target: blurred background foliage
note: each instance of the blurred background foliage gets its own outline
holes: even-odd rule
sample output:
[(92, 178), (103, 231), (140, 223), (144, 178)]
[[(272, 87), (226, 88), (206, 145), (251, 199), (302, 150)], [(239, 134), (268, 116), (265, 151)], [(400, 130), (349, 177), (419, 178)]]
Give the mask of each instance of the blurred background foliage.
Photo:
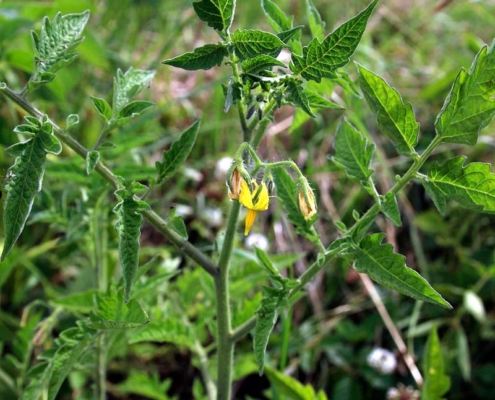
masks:
[[(78, 60), (59, 72), (57, 79), (34, 93), (30, 99), (62, 127), (68, 114), (77, 113), (82, 121), (69, 132), (87, 147), (93, 146), (103, 125), (88, 96), (111, 98), (113, 76), (118, 68), (155, 69), (157, 74), (143, 97), (158, 104), (134, 122), (113, 133), (101, 157), (118, 175), (145, 183), (154, 173), (154, 162), (183, 129), (203, 115), (200, 134), (189, 160), (172, 182), (150, 194), (149, 200), (164, 217), (173, 209), (185, 219), (190, 240), (204, 251), (214, 254), (219, 244), (227, 206), (224, 157), (232, 156), (242, 138), (235, 110), (224, 115), (222, 84), (228, 79), (229, 68), (190, 72), (163, 66), (159, 62), (220, 39), (195, 16), (190, 1), (130, 0), (4, 0), (0, 7), (0, 80), (20, 91), (34, 69), (30, 30), (39, 31), (43, 16), (88, 10), (92, 12)], [(65, 149), (61, 156), (49, 158), (42, 192), (35, 202), (29, 224), (8, 259), (0, 265), (0, 399), (16, 399), (27, 370), (37, 354), (53, 345), (54, 338), (88, 314), (101, 269), (118, 283), (120, 274), (112, 208), (117, 202), (102, 177), (85, 174), (84, 161)], [(448, 399), (490, 399), (495, 389), (495, 218), (450, 205), (446, 219), (440, 216), (419, 184), (410, 185), (401, 198), (403, 226), (399, 229), (380, 218), (375, 227), (387, 233), (387, 239), (455, 308), (451, 311), (420, 303), (378, 287), (382, 299), (419, 364), (428, 332), (437, 324), (452, 386)], [(356, 273), (346, 262), (336, 261), (308, 286), (308, 295), (283, 314), (268, 345), (268, 364), (327, 393), (329, 399), (384, 399), (389, 388), (414, 384), (387, 330)], [(214, 296), (211, 280), (145, 224), (141, 240), (141, 273), (135, 292), (154, 324), (166, 331), (150, 339), (135, 330), (112, 332), (108, 354), (108, 398), (133, 399), (203, 398), (200, 369), (193, 345), (197, 339), (214, 355)], [(481, 45), (495, 39), (495, 1), (381, 0), (353, 59), (386, 79), (413, 107), (421, 126), (420, 147), (432, 138), (434, 120), (460, 67), (468, 68)], [(271, 161), (290, 157), (302, 167), (318, 192), (319, 218), (316, 226), (326, 245), (337, 236), (332, 220), (353, 221), (352, 210), (364, 212), (372, 200), (329, 160), (336, 127), (343, 115), (378, 144), (376, 178), (383, 193), (407, 166), (380, 133), (363, 98), (326, 82), (329, 97), (347, 110), (327, 110), (310, 122), (287, 106), (278, 111), (260, 148), (261, 156)], [(256, 236), (240, 239), (232, 270), (232, 300), (235, 326), (250, 318), (257, 307), (265, 275), (253, 255), (252, 244), (267, 248), (287, 274), (298, 276), (316, 256), (310, 244), (296, 236), (276, 205), (255, 224)], [(257, 377), (250, 336), (237, 349), (234, 391), (236, 398), (281, 398), (266, 377)], [(432, 156), (432, 161), (466, 153), (470, 161), (494, 162), (495, 124), (490, 125), (482, 133), (475, 147), (444, 145)], [(12, 131), (24, 114), (12, 104), (0, 99), (0, 175), (4, 175), (13, 161), (3, 150), (19, 140)], [(58, 398), (91, 398), (93, 355), (88, 351), (63, 386)], [(366, 0), (333, 1), (313, 0), (326, 24), (326, 33), (368, 5)], [(258, 1), (238, 1), (234, 28), (269, 28)], [(392, 350), (398, 365), (390, 375), (370, 366), (366, 358), (375, 347)], [(307, 25), (303, 0), (278, 0), (279, 6), (294, 17), (295, 25)], [(355, 81), (356, 69), (352, 62), (344, 68)], [(309, 43), (309, 28), (303, 28), (303, 43)]]

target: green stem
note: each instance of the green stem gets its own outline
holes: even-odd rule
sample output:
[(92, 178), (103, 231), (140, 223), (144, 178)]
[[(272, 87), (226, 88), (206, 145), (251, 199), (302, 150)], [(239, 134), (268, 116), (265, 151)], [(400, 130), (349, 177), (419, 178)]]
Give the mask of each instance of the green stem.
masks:
[(223, 245), (218, 265), (219, 274), (215, 276), (216, 298), (217, 326), (217, 355), (218, 359), (217, 374), (217, 380), (218, 400), (231, 400), (231, 385), (233, 364), (234, 342), (230, 341), (231, 333), (231, 323), (229, 293), (229, 271), (230, 261), (236, 234), (237, 223), (241, 206), (237, 200), (232, 203)]
[[(269, 102), (264, 112), (265, 116), (259, 124), (256, 134), (251, 144), (253, 149), (257, 149), (263, 137), (267, 127), (271, 120), (270, 116), (275, 112), (276, 101), (272, 98)], [(258, 121), (254, 120), (248, 127), (252, 132), (254, 130)]]
[[(242, 98), (237, 101), (239, 117), (240, 122), (243, 135), (243, 142), (250, 142), (252, 129), (249, 129), (246, 117), (246, 110), (245, 105)], [(242, 85), (242, 80), (241, 80), (237, 63), (237, 59), (233, 53), (230, 53), (230, 62), (235, 82), (240, 85)]]
[(96, 376), (95, 377), (95, 398), (98, 400), (106, 400), (106, 353), (105, 334), (101, 333), (98, 338), (96, 350), (96, 355), (97, 359), (95, 371)]
[[(151, 210), (141, 212), (144, 218), (175, 245), (181, 251), (195, 261), (212, 276), (218, 276), (218, 271), (212, 261), (193, 245), (184, 239), (169, 227), (165, 221)], [(13, 101), (29, 114), (39, 119), (43, 118), (43, 114), (38, 110), (28, 101), (4, 85), (0, 85), (0, 92)], [(49, 121), (52, 123), (56, 137), (84, 159), (89, 151), (77, 141), (67, 134), (56, 124), (52, 121)], [(112, 172), (112, 171), (101, 162), (98, 162), (94, 170), (100, 175), (116, 189), (120, 187), (117, 177)]]

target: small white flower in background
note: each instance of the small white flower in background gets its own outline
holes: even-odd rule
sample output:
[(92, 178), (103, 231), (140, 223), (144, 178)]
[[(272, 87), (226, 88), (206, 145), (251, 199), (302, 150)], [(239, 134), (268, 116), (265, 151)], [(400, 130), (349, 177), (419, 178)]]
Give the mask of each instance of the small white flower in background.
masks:
[(403, 383), (399, 383), (396, 388), (391, 388), (387, 391), (387, 395), (386, 400), (420, 400), (420, 392), (414, 389), (410, 386), (406, 387)]
[(252, 233), (247, 236), (247, 237), (245, 241), (245, 246), (249, 249), (253, 249), (254, 247), (255, 246), (259, 248), (264, 251), (268, 251), (269, 247), (269, 242), (267, 237), (261, 234), (256, 233)]
[(232, 165), (233, 159), (230, 157), (223, 157), (216, 162), (215, 171), (215, 177), (219, 180), (225, 180), (227, 173)]
[(387, 375), (393, 373), (397, 365), (397, 361), (395, 355), (391, 352), (385, 349), (381, 348), (374, 348), (367, 358), (367, 361), (370, 366), (381, 373)]

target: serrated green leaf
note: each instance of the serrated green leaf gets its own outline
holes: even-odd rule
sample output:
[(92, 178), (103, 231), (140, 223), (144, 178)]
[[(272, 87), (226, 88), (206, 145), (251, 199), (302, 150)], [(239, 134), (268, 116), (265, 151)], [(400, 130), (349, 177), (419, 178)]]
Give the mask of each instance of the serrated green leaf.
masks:
[(141, 114), (155, 105), (155, 103), (147, 101), (137, 100), (129, 103), (124, 106), (119, 112), (116, 119), (125, 118), (133, 118)]
[(389, 219), (398, 227), (402, 225), (401, 221), (400, 212), (398, 205), (397, 200), (394, 194), (389, 192), (382, 199), (380, 206), (381, 206), (381, 210), (385, 216)]
[(304, 47), (302, 57), (292, 53), (292, 61), (290, 65), (291, 71), (295, 74), (299, 74), (307, 80), (313, 80), (319, 83), (322, 78), (337, 78), (336, 69), (343, 66), (349, 62), (349, 58), (354, 52), (359, 42), (366, 27), (367, 21), (376, 5), (379, 0), (374, 0), (367, 8), (357, 15), (340, 26), (333, 32), (325, 37), (321, 43), (318, 38), (314, 38), (309, 45)]
[(110, 106), (104, 99), (96, 97), (90, 96), (91, 99), (95, 108), (100, 115), (107, 121), (109, 121), (112, 117), (112, 110)]
[(236, 0), (201, 0), (192, 4), (196, 13), (201, 20), (208, 23), (208, 25), (219, 31), (227, 31), (231, 26), (235, 11)]
[(53, 135), (51, 131), (52, 130), (52, 126), (50, 123), (50, 131), (51, 132), (47, 133), (41, 129), (38, 135), (40, 142), (46, 152), (51, 154), (58, 155), (62, 150), (62, 146), (59, 140)]
[(412, 297), (417, 300), (425, 301), (448, 308), (452, 308), (449, 303), (442, 298), (429, 284), (428, 282), (415, 271), (407, 267), (405, 263), (405, 257), (393, 252), (393, 246), (389, 244), (381, 244), (385, 236), (382, 232), (365, 237), (356, 248), (356, 256), (354, 267), (358, 272), (367, 274), (375, 281), (383, 286), (401, 293)]
[(313, 38), (317, 38), (321, 41), (324, 37), (325, 24), (320, 15), (317, 9), (313, 4), (312, 0), (306, 0), (306, 9), (307, 17), (311, 33)]
[(256, 311), (256, 324), (253, 339), (254, 352), (259, 374), (262, 375), (264, 370), (264, 358), (269, 338), (278, 317), (278, 309), (287, 299), (290, 291), (286, 288), (278, 289), (266, 286), (263, 286), (263, 297), (260, 302), (260, 306)]
[(195, 339), (193, 331), (181, 321), (180, 315), (171, 315), (158, 322), (153, 322), (139, 330), (134, 334), (130, 340), (131, 344), (146, 342), (156, 342), (160, 343), (167, 342), (173, 343), (177, 345), (189, 348), (193, 348)]
[(344, 118), (338, 127), (334, 142), (335, 154), (331, 159), (336, 163), (345, 168), (347, 174), (352, 177), (364, 182), (375, 172), (370, 168), (374, 153), (375, 147), (373, 143), (370, 144), (367, 139), (363, 137), (359, 131), (358, 131)]
[(158, 162), (155, 165), (158, 172), (157, 184), (161, 184), (175, 174), (180, 167), (185, 161), (189, 155), (196, 140), (200, 125), (201, 120), (198, 120), (182, 133), (179, 139), (173, 142), (169, 150), (163, 152), (162, 163)]
[(276, 195), (279, 201), (282, 203), (283, 207), (287, 214), (287, 218), (302, 231), (306, 232), (307, 234), (311, 233), (312, 220), (306, 221), (300, 211), (298, 204), (298, 197), (296, 189), (296, 185), (289, 173), (283, 169), (277, 168), (272, 171), (273, 176), (276, 189)]
[(117, 292), (115, 285), (112, 284), (106, 293), (98, 295), (96, 300), (97, 310), (90, 314), (90, 320), (87, 326), (92, 329), (105, 330), (113, 330), (135, 328), (148, 323), (150, 319), (145, 311), (137, 301), (133, 299), (125, 303), (122, 294)]
[[(285, 43), (288, 44), (290, 43), (292, 39), (296, 39), (300, 36), (299, 34), (303, 27), (304, 26), (300, 25), (291, 29), (277, 33), (277, 37)], [(291, 46), (294, 46), (295, 42), (292, 42)], [(300, 46), (299, 42), (296, 43)], [(296, 50), (295, 48), (292, 50)]]
[(444, 373), (444, 361), (436, 327), (431, 330), (427, 343), (423, 363), (424, 384), (422, 389), (421, 398), (423, 400), (444, 400), (443, 395), (450, 389), (450, 378)]
[(305, 93), (307, 97), (309, 104), (310, 107), (321, 108), (328, 108), (340, 110), (344, 110), (345, 108), (339, 105), (334, 103), (327, 99), (323, 96), (313, 91), (306, 89), (305, 88)]
[(100, 157), (100, 153), (96, 150), (91, 150), (93, 151), (89, 151), (86, 155), (86, 172), (88, 176), (91, 172), (92, 172), (99, 161)]
[(261, 249), (255, 246), (255, 251), (257, 258), (262, 266), (271, 274), (276, 276), (280, 276), (280, 273), (275, 267), (271, 261), (266, 253)]
[(289, 80), (287, 83), (286, 96), (287, 101), (288, 101), (298, 107), (299, 107), (311, 117), (315, 118), (316, 116), (312, 111), (309, 105), (309, 101), (304, 88), (302, 86), (302, 82), (300, 81)]
[(270, 33), (258, 30), (252, 30), (248, 29), (244, 30), (235, 30), (232, 36), (232, 42), (237, 56), (240, 60), (244, 60), (258, 56), (262, 54), (269, 55), (276, 58), (284, 46), (286, 47), (285, 43), (280, 40), (277, 36)]
[(427, 178), (423, 180), (423, 185), (434, 201), (440, 212), (444, 215), (446, 202), (449, 198), (456, 201), (462, 206), (484, 212), (491, 213), (495, 212), (495, 174), (490, 173), (490, 164), (480, 163), (473, 163), (463, 166), (466, 159), (464, 155), (447, 160), (442, 164), (434, 163), (429, 169)]
[(23, 391), (21, 399), (24, 400), (38, 400), (42, 397), (43, 393), (46, 389), (52, 372), (53, 365), (51, 363), (43, 362), (36, 365), (29, 370), (26, 377), (29, 382)]
[(36, 195), (41, 189), (42, 182), (46, 157), (46, 152), (45, 148), (47, 139), (45, 136), (50, 136), (40, 130), (38, 124), (38, 132), (35, 137), (25, 142), (18, 143), (5, 150), (9, 153), (16, 156), (15, 162), (13, 166), (9, 168), (5, 180), (5, 184), (6, 194), (4, 202), (4, 216), (3, 214), (5, 238), (4, 246), (1, 258), (2, 262), (6, 257), (22, 232), (32, 207)]
[(489, 124), (495, 114), (495, 39), (489, 47), (484, 46), (476, 56), (468, 73), (463, 68), (458, 74), (449, 94), (446, 99), (441, 111), (437, 117), (435, 124), (436, 131), (444, 142), (452, 143), (475, 144), (480, 130)]
[(285, 67), (285, 64), (273, 57), (266, 55), (260, 55), (253, 58), (248, 59), (242, 62), (241, 66), (244, 73), (249, 73), (256, 74), (263, 70), (270, 69), (275, 66)]
[(415, 154), (414, 148), (418, 140), (419, 125), (416, 121), (415, 116), (410, 103), (404, 104), (400, 95), (395, 89), (389, 86), (385, 80), (357, 63), (359, 72), (359, 82), (369, 106), (376, 116), (378, 125), (381, 130), (394, 144), (400, 154), (408, 156)]
[(279, 8), (277, 4), (270, 0), (262, 0), (261, 5), (264, 13), (269, 23), (276, 33), (281, 32), (289, 30), (292, 28), (292, 19), (285, 15), (285, 13)]
[(143, 208), (142, 203), (134, 199), (134, 193), (124, 189), (120, 189), (115, 192), (117, 197), (121, 200), (114, 208), (114, 212), (118, 215), (118, 219), (115, 225), (115, 229), (118, 235), (119, 241), (119, 257), (122, 268), (122, 275), (124, 283), (124, 298), (126, 302), (129, 301), (134, 280), (136, 276), (139, 262), (139, 253), (141, 229), (143, 218), (140, 212)]
[(193, 52), (189, 52), (173, 58), (162, 61), (162, 63), (187, 70), (208, 70), (216, 66), (220, 66), (223, 60), (228, 54), (227, 48), (223, 45), (219, 44), (218, 45), (208, 44), (201, 47), (196, 48)]
[(58, 12), (51, 22), (48, 16), (44, 18), (40, 36), (33, 32), (32, 35), (35, 50), (37, 54), (35, 58), (35, 71), (30, 80), (28, 87), (33, 90), (41, 84), (49, 82), (54, 79), (56, 73), (59, 69), (73, 61), (78, 55), (73, 50), (84, 40), (81, 36), (85, 26), (89, 19), (89, 11), (85, 11), (81, 13), (62, 15)]
[(146, 87), (148, 86), (153, 78), (155, 71), (149, 70), (134, 70), (131, 68), (124, 73), (118, 68), (116, 76), (114, 79), (113, 92), (113, 101), (112, 106), (113, 116), (117, 116), (124, 106), (126, 106), (132, 99), (134, 97)]
[(295, 379), (271, 368), (267, 367), (266, 370), (266, 374), (274, 390), (279, 398), (286, 400), (327, 400), (327, 397), (323, 391), (316, 393), (311, 385), (304, 385)]
[(76, 114), (70, 114), (66, 119), (66, 130), (68, 130), (79, 123), (79, 116)]
[(99, 292), (95, 289), (91, 289), (86, 291), (72, 294), (56, 299), (50, 301), (50, 304), (61, 307), (65, 310), (71, 312), (75, 312), (87, 314), (94, 308), (94, 296)]

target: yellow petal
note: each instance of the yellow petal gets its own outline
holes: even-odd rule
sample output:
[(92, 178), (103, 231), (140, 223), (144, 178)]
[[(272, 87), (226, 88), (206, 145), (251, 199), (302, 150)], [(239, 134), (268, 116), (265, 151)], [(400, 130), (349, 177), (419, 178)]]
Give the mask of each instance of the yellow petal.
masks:
[[(249, 209), (253, 208), (252, 198), (252, 194), (249, 187), (248, 183), (244, 180), (242, 180), (241, 185), (241, 187), (239, 197), (239, 202), (244, 206)], [(256, 187), (257, 189), (257, 184)]]
[(257, 212), (253, 210), (249, 209), (248, 210), (246, 215), (245, 224), (245, 236), (247, 236), (249, 232), (255, 221), (256, 216)]
[[(269, 195), (268, 190), (265, 183), (263, 182), (262, 181), (260, 192), (257, 197), (256, 203), (254, 204), (253, 205), (252, 209), (259, 211), (264, 211), (268, 209), (269, 201)], [(255, 197), (258, 191), (254, 191), (253, 197)]]

